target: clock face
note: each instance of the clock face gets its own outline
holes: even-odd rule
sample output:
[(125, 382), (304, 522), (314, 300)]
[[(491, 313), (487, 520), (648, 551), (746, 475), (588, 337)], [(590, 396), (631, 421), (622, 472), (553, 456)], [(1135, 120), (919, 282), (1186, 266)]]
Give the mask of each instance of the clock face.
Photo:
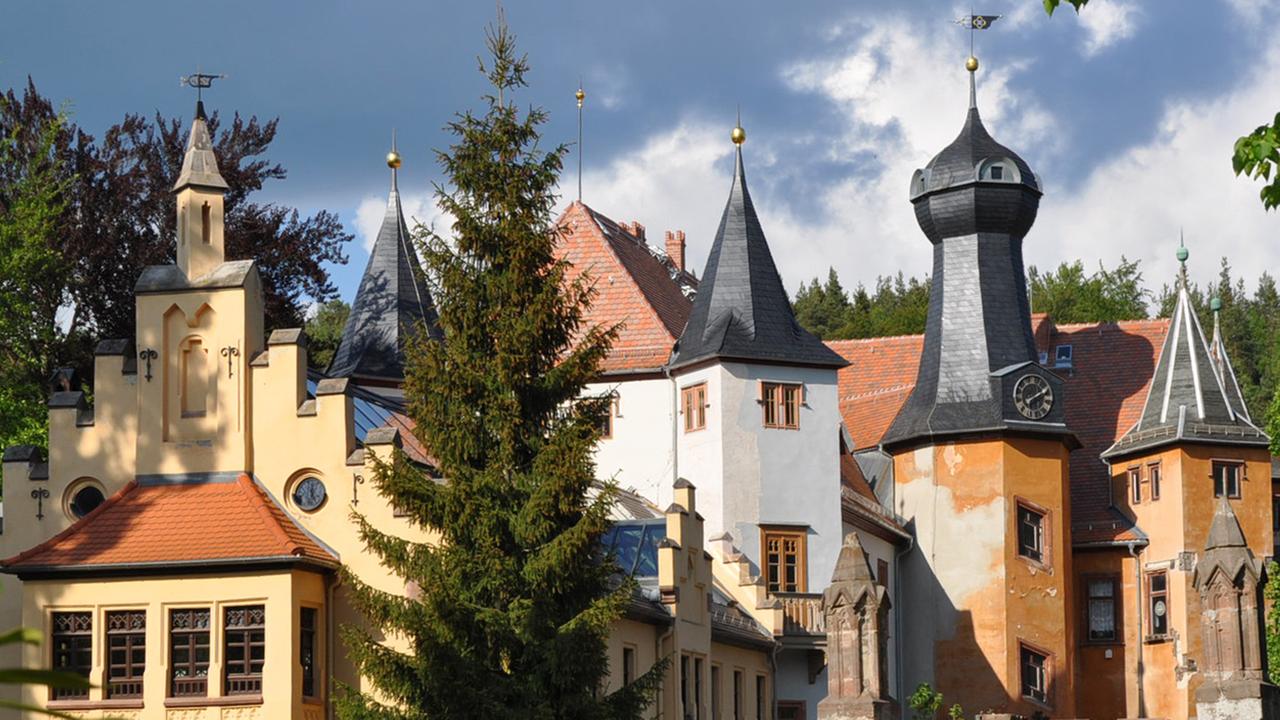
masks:
[(298, 482), (293, 491), (292, 498), (295, 505), (305, 511), (312, 511), (320, 507), (324, 502), (327, 496), (326, 488), (320, 479), (310, 475)]
[(1054, 400), (1052, 389), (1048, 382), (1040, 376), (1035, 374), (1028, 374), (1021, 377), (1016, 383), (1013, 390), (1013, 398), (1016, 409), (1025, 417), (1032, 420), (1038, 420), (1044, 418), (1051, 410)]

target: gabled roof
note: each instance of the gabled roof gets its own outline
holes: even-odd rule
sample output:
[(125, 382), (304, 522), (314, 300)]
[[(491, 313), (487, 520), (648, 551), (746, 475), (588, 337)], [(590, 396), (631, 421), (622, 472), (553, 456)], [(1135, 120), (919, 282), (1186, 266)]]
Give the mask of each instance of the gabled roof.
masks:
[(24, 577), (165, 571), (171, 573), (206, 571), (213, 566), (313, 565), (322, 568), (337, 567), (338, 559), (294, 523), (280, 506), (248, 475), (240, 474), (238, 478), (180, 482), (134, 480), (85, 517), (51, 539), (2, 562), (4, 572)]
[(392, 184), (384, 217), (339, 344), (327, 372), (330, 377), (343, 377), (389, 383), (401, 383), (404, 378), (404, 350), (409, 334), (424, 325), (432, 338), (443, 339), (432, 298), (426, 286), (421, 268), (402, 210), (394, 169)]
[(747, 188), (741, 150), (739, 145), (731, 191), (707, 263), (689, 320), (671, 355), (670, 365), (674, 368), (713, 358), (839, 368), (847, 364), (845, 360), (800, 326), (794, 316), (788, 296), (778, 273)]
[(589, 325), (620, 326), (618, 336), (602, 367), (605, 373), (656, 370), (667, 362), (672, 346), (687, 322), (698, 283), (692, 274), (678, 268), (663, 251), (648, 245), (638, 227), (618, 223), (578, 201), (571, 204), (556, 223), (564, 231), (557, 242), (557, 255), (569, 263), (568, 280), (574, 280), (586, 274), (597, 292), (586, 318)]
[(1102, 453), (1103, 458), (1115, 458), (1177, 442), (1193, 442), (1226, 445), (1269, 445), (1267, 436), (1234, 408), (1228, 398), (1227, 387), (1236, 383), (1234, 377), (1227, 378), (1213, 358), (1188, 293), (1184, 265), (1177, 280), (1177, 301), (1172, 315), (1170, 328), (1163, 344), (1141, 414), (1135, 424), (1109, 448)]
[(195, 186), (223, 190), (227, 190), (229, 186), (220, 174), (207, 125), (205, 113), (202, 101), (198, 101), (185, 154), (179, 176), (173, 187), (174, 192), (188, 186)]

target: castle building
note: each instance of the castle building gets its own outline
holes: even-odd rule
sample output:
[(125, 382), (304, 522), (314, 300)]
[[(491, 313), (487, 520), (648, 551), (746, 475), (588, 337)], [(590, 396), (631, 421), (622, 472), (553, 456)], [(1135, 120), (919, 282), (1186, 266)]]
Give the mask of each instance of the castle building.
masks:
[[(971, 715), (1113, 718), (1274, 717), (1277, 693), (1266, 677), (1258, 596), (1265, 558), (1274, 555), (1270, 442), (1248, 415), (1216, 318), (1207, 338), (1187, 292), (1185, 247), (1171, 319), (1064, 325), (1030, 311), (1023, 261), (1043, 189), (1028, 162), (993, 138), (980, 118), (972, 57), (969, 106), (958, 136), (910, 179), (908, 199), (933, 253), (930, 305), (924, 335), (822, 342), (798, 325), (747, 184), (743, 129), (733, 129), (734, 165), (719, 227), (700, 275), (687, 266), (685, 233), (668, 231), (662, 248), (650, 245), (643, 224), (617, 222), (578, 200), (559, 217), (558, 254), (597, 290), (587, 321), (618, 327), (618, 339), (588, 392), (613, 398), (595, 458), (599, 475), (625, 488), (604, 544), (638, 588), (609, 640), (610, 690), (669, 660), (652, 717), (727, 720), (905, 717), (910, 694), (924, 682)], [(223, 253), (222, 180), (199, 105), (176, 192), (177, 264), (146, 269), (137, 285), (137, 336), (99, 344), (92, 397), (66, 386), (51, 394), (49, 458), (29, 446), (4, 450), (5, 522), (0, 545), (8, 586), (0, 596), (0, 620), (39, 629), (49, 642), (24, 649), (20, 662), (83, 674), (98, 686), (82, 694), (25, 687), (21, 698), (89, 718), (327, 718), (334, 682), (367, 687), (345, 655), (334, 628), (360, 622), (335, 571), (342, 564), (381, 589), (415, 595), (364, 551), (348, 513), (355, 507), (377, 525), (412, 539), (426, 539), (363, 481), (397, 447), (429, 473), (432, 453), (414, 437), (403, 399), (404, 344), (413, 332), (444, 340), (400, 206), (395, 152), (387, 211), (329, 372), (309, 372), (301, 330), (264, 331), (259, 273), (252, 260), (228, 261)]]

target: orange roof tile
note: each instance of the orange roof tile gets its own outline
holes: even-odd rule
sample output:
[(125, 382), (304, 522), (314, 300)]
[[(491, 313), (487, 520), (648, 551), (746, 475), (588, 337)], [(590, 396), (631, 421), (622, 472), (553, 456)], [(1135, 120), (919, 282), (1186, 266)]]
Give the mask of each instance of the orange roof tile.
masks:
[(612, 350), (602, 365), (604, 372), (655, 370), (665, 364), (688, 318), (692, 302), (683, 292), (681, 283), (694, 284), (692, 276), (684, 272), (678, 281), (672, 277), (673, 268), (628, 229), (579, 202), (574, 202), (556, 223), (567, 230), (558, 243), (558, 254), (571, 264), (567, 279), (574, 280), (585, 274), (593, 281), (596, 294), (586, 318), (587, 325), (621, 326)]
[(250, 560), (261, 562), (307, 562), (328, 567), (337, 566), (337, 559), (298, 527), (252, 478), (243, 474), (235, 481), (130, 483), (89, 514), (56, 536), (2, 563), (5, 572), (23, 575), (51, 572), (90, 572), (102, 569), (156, 565), (173, 567), (190, 566), (196, 567)]
[[(1108, 542), (1138, 539), (1143, 535), (1111, 505), (1109, 472), (1099, 455), (1138, 419), (1169, 323), (1166, 319), (1059, 325), (1043, 314), (1033, 315), (1033, 330), (1039, 349), (1054, 359), (1056, 346), (1073, 345), (1072, 368), (1049, 367), (1064, 378), (1067, 424), (1083, 445), (1070, 456), (1070, 473), (1074, 542)], [(841, 413), (857, 450), (876, 446), (913, 389), (923, 343), (922, 335), (827, 342), (851, 364), (838, 372)]]

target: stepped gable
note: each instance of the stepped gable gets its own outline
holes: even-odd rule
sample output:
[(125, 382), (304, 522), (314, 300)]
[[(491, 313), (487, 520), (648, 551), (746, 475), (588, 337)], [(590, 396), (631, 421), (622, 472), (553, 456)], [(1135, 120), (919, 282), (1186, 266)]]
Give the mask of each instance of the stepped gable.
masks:
[[(1042, 314), (1034, 317), (1033, 331), (1038, 351), (1048, 355), (1048, 368), (1062, 377), (1071, 399), (1066, 408), (1067, 422), (1082, 445), (1069, 455), (1074, 544), (1123, 542), (1143, 537), (1140, 531), (1111, 507), (1109, 470), (1099, 455), (1137, 421), (1142, 411), (1159, 349), (1165, 341), (1170, 319), (1056, 325)], [(877, 448), (891, 421), (901, 409), (914, 385), (924, 341), (923, 335), (831, 341), (826, 344), (846, 358), (851, 364), (839, 372), (840, 407), (844, 422), (851, 435), (855, 452)], [(1053, 364), (1058, 346), (1073, 346), (1071, 367)]]
[(729, 196), (688, 322), (671, 355), (670, 366), (677, 368), (712, 359), (718, 359), (835, 368), (843, 367), (847, 362), (798, 324), (794, 316), (788, 295), (779, 276), (747, 187), (740, 144), (735, 154), (735, 172)]
[(396, 158), (392, 171), (392, 182), (384, 218), (374, 244), (338, 347), (327, 371), (328, 377), (349, 377), (356, 381), (389, 384), (402, 384), (404, 377), (404, 349), (410, 333), (424, 327), (432, 339), (443, 340), (433, 300), (426, 286), (417, 254), (403, 215), (396, 177), (399, 162)]
[(211, 566), (302, 564), (326, 569), (337, 568), (338, 558), (301, 529), (266, 491), (247, 474), (235, 478), (199, 479), (177, 482), (166, 480), (134, 480), (85, 517), (51, 539), (2, 562), (4, 572), (24, 577), (61, 576), (158, 566), (174, 571), (208, 571)]
[(1233, 374), (1228, 377), (1229, 361), (1220, 366), (1214, 359), (1189, 296), (1185, 266), (1186, 248), (1179, 248), (1179, 259), (1182, 263), (1177, 281), (1177, 300), (1141, 412), (1135, 423), (1111, 446), (1102, 453), (1104, 459), (1116, 459), (1175, 443), (1184, 442), (1219, 445), (1268, 446), (1270, 438), (1233, 406), (1227, 388), (1237, 385)]
[(662, 251), (647, 244), (642, 225), (618, 223), (579, 201), (571, 204), (556, 223), (564, 231), (557, 243), (557, 254), (570, 264), (567, 273), (570, 280), (586, 275), (593, 281), (596, 294), (586, 318), (588, 324), (620, 325), (619, 335), (603, 365), (604, 372), (656, 371), (664, 365), (689, 316), (698, 282), (692, 274), (680, 268)]

